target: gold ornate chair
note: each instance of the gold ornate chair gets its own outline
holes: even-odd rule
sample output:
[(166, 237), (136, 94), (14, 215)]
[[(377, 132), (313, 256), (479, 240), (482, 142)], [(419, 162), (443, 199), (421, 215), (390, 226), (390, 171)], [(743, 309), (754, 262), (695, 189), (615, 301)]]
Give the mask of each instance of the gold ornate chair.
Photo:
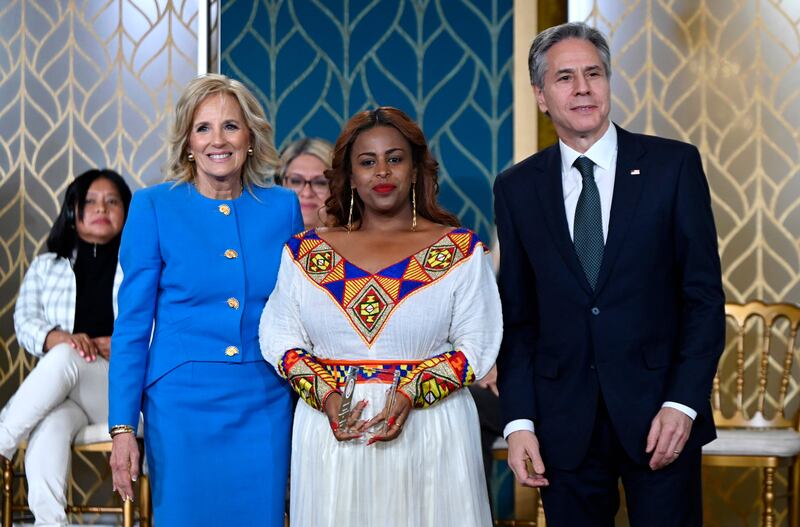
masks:
[[(109, 456), (112, 444), (108, 435), (108, 428), (105, 422), (84, 427), (77, 435), (73, 443), (73, 459), (94, 452), (99, 452)], [(15, 505), (13, 502), (15, 494), (14, 480), (24, 476), (13, 472), (14, 460), (6, 460), (2, 466), (3, 480), (2, 527), (12, 527), (13, 513), (29, 511), (27, 505)], [(133, 527), (135, 522), (134, 502), (122, 502), (117, 506), (94, 506), (83, 504), (68, 504), (67, 512), (71, 514), (92, 514), (111, 513), (123, 515), (123, 527)], [(151, 527), (151, 507), (149, 481), (147, 475), (143, 473), (138, 480), (139, 486), (137, 500), (140, 527)], [(23, 451), (28, 444), (24, 441), (19, 447), (19, 452)], [(115, 501), (119, 501), (118, 496), (114, 496)]]
[(800, 467), (798, 463), (800, 444), (798, 401), (798, 379), (800, 375), (800, 365), (796, 359), (800, 318), (800, 307), (789, 304), (765, 304), (759, 301), (742, 304), (727, 303), (725, 308), (727, 321), (735, 326), (735, 338), (729, 340), (719, 364), (712, 391), (712, 405), (719, 438), (703, 448), (703, 464), (707, 466), (743, 467), (760, 468), (762, 473), (762, 526), (769, 527), (775, 526), (775, 474), (778, 467), (788, 467), (789, 498), (788, 525), (797, 526), (799, 517)]

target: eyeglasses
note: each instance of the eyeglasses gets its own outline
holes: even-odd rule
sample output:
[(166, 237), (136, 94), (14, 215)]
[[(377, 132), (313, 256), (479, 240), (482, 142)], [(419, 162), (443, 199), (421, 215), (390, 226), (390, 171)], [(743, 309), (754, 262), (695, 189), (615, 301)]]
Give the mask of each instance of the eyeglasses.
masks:
[(328, 194), (329, 190), (328, 180), (323, 177), (318, 177), (308, 180), (298, 176), (290, 176), (285, 179), (286, 186), (299, 194), (303, 191), (306, 185), (309, 185), (314, 193), (318, 195)]

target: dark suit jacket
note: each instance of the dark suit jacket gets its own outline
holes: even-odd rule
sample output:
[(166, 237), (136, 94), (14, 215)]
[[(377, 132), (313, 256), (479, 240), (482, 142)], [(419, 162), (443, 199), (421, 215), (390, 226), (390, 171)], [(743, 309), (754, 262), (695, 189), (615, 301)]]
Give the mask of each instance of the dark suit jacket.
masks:
[(724, 297), (709, 191), (697, 149), (682, 142), (630, 133), (618, 127), (618, 154), (609, 229), (596, 291), (592, 291), (576, 255), (567, 225), (562, 186), (561, 159), (558, 143), (513, 166), (498, 177), (494, 187), (496, 220), (500, 245), (499, 283), (504, 313), (504, 336), (498, 362), (503, 420), (533, 419), (546, 466), (574, 469), (586, 455), (601, 394), (623, 448), (635, 461), (646, 464), (645, 444), (651, 421), (666, 400), (683, 404), (699, 412), (686, 447), (699, 447), (716, 437), (709, 400), (711, 384), (724, 343)]

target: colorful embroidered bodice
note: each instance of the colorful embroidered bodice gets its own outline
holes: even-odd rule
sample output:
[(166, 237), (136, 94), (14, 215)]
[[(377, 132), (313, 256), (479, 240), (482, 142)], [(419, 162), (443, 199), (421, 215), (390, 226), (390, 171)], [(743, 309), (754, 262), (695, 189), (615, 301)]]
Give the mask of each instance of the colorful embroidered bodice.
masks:
[(396, 308), (408, 296), (440, 279), (471, 255), (476, 248), (483, 245), (473, 232), (464, 228), (456, 228), (446, 234), (431, 245), (410, 256), (375, 273), (370, 273), (347, 261), (339, 254), (312, 229), (294, 236), (287, 244), (294, 261), (308, 279), (326, 292), (345, 314), (350, 324), (368, 347), (377, 339)]

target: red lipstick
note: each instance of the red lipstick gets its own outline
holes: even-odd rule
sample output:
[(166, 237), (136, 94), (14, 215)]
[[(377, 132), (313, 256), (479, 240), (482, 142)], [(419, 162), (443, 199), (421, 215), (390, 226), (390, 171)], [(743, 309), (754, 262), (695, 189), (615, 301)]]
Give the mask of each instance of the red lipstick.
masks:
[(379, 193), (386, 193), (390, 192), (396, 188), (396, 186), (391, 184), (380, 184), (373, 187), (372, 190)]

